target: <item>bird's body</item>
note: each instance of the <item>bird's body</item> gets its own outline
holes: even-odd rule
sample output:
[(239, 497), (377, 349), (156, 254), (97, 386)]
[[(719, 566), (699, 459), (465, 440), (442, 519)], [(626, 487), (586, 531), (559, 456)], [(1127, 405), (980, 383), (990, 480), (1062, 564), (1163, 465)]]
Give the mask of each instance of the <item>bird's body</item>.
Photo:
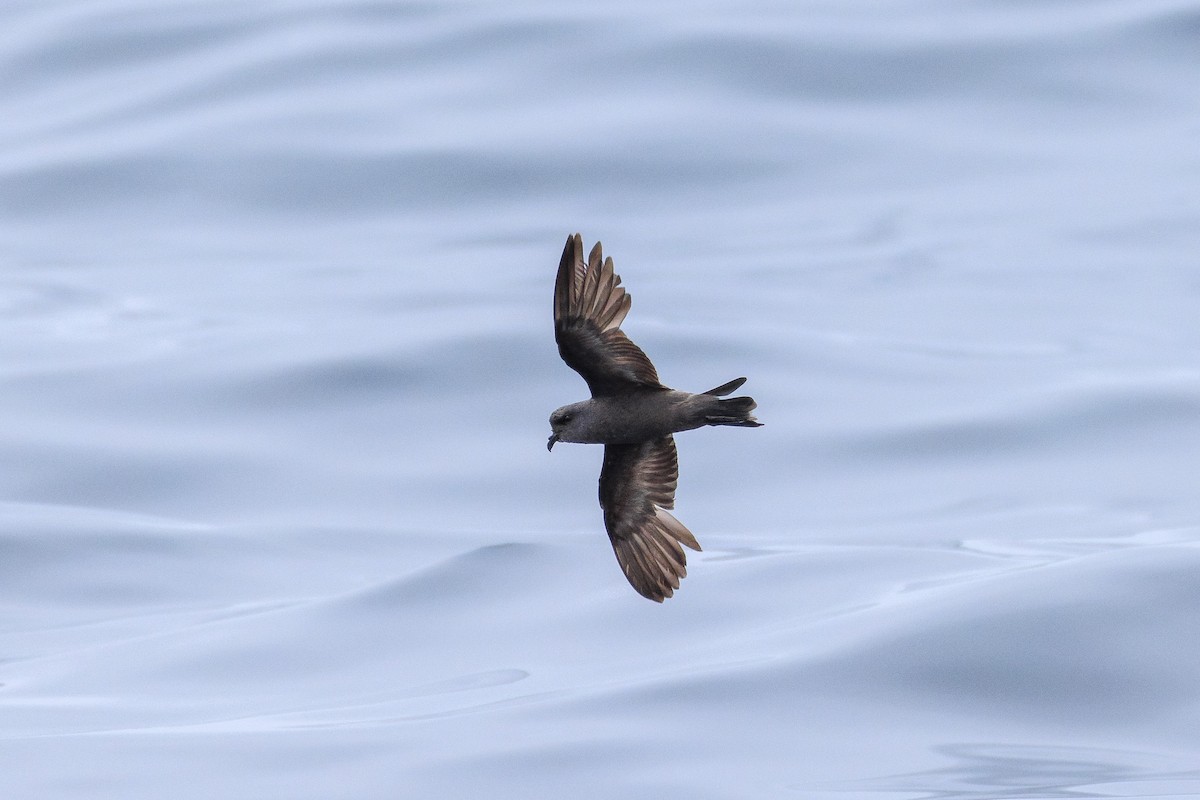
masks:
[(573, 428), (562, 426), (571, 433), (556, 437), (555, 441), (601, 444), (634, 444), (705, 426), (712, 415), (720, 411), (719, 400), (713, 396), (666, 389), (635, 389), (625, 394), (597, 397), (566, 406), (559, 410), (584, 423)]
[(756, 406), (752, 397), (723, 398), (746, 382), (741, 377), (699, 395), (662, 386), (651, 361), (619, 328), (630, 307), (630, 299), (597, 241), (585, 265), (581, 236), (577, 234), (567, 239), (556, 280), (554, 311), (556, 339), (562, 359), (585, 379), (592, 393), (591, 399), (560, 407), (550, 417), (552, 433), (547, 445), (550, 450), (557, 441), (606, 445), (600, 480), (600, 504), (613, 548), (629, 582), (640, 594), (659, 602), (672, 595), (686, 571), (686, 559), (680, 545), (701, 549), (692, 534), (666, 510), (673, 507), (678, 470), (673, 434), (709, 425), (760, 426), (751, 413)]

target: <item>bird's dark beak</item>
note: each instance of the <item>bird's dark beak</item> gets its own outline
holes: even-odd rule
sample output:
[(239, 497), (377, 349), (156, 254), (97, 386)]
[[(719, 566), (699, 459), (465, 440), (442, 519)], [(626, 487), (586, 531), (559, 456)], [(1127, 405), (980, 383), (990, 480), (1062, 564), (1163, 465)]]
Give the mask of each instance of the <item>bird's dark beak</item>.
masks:
[(552, 450), (553, 446), (559, 439), (557, 433), (552, 433), (548, 441), (547, 448), (548, 452)]

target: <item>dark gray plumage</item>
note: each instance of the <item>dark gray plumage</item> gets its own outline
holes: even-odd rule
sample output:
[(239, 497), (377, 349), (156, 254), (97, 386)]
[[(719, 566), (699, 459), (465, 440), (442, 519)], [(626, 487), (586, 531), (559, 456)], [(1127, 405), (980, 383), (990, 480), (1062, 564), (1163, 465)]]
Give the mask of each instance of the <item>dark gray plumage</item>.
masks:
[(631, 585), (645, 597), (660, 602), (671, 596), (686, 573), (686, 558), (681, 545), (700, 551), (700, 546), (688, 529), (671, 515), (678, 475), (677, 454), (672, 434), (709, 425), (760, 426), (751, 413), (757, 405), (751, 397), (720, 399), (738, 389), (747, 379), (741, 377), (701, 394), (672, 390), (660, 383), (656, 370), (646, 354), (619, 330), (632, 302), (597, 241), (585, 264), (580, 234), (568, 237), (557, 275), (554, 300), (555, 335), (561, 358), (584, 378), (591, 392), (591, 399), (561, 407), (550, 416), (551, 431), (548, 450), (558, 441), (606, 445), (599, 485), (599, 498), (605, 523), (616, 557)]

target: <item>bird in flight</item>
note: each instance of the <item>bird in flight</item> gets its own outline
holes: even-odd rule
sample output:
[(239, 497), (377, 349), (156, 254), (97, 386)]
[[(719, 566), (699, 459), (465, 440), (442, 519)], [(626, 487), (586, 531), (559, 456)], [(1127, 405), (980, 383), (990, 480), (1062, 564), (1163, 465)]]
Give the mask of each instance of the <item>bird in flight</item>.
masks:
[(686, 558), (681, 544), (699, 552), (700, 546), (692, 533), (667, 510), (673, 508), (679, 468), (673, 434), (710, 425), (757, 427), (761, 425), (751, 413), (757, 406), (751, 397), (726, 398), (747, 380), (741, 377), (698, 395), (670, 389), (660, 382), (652, 361), (619, 329), (632, 304), (613, 268), (612, 258), (603, 258), (601, 243), (596, 242), (585, 263), (580, 233), (567, 238), (558, 271), (554, 295), (555, 338), (563, 361), (582, 376), (591, 391), (591, 399), (563, 406), (551, 413), (548, 451), (557, 442), (604, 444), (605, 448), (599, 484), (599, 500), (606, 528), (620, 566), (635, 591), (658, 603), (671, 596), (686, 573)]

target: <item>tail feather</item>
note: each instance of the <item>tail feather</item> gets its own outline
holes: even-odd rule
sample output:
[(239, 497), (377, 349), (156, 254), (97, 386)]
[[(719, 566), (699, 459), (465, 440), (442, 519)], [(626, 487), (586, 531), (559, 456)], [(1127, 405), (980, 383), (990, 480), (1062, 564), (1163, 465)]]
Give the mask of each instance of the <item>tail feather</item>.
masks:
[[(705, 416), (705, 424), (710, 425), (719, 425), (749, 427), (758, 427), (762, 425), (751, 413), (756, 407), (756, 403), (752, 397), (737, 397), (717, 401), (717, 406), (713, 412)], [(740, 386), (744, 379), (739, 379), (733, 388)]]
[(734, 391), (739, 388), (746, 382), (747, 378), (741, 377), (705, 392), (703, 394), (719, 397), (724, 397), (730, 394)]

